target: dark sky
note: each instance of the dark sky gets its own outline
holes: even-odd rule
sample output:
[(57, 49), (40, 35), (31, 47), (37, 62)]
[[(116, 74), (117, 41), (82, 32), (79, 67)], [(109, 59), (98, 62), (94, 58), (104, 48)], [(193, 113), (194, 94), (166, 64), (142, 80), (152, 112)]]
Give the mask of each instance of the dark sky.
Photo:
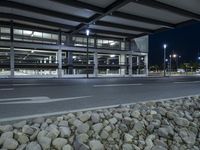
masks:
[(168, 45), (167, 50), (167, 56), (173, 52), (173, 51), (179, 55), (181, 55), (181, 62), (189, 62), (193, 61), (193, 62), (197, 61), (198, 50), (199, 52), (200, 50), (200, 22), (192, 22), (191, 24), (179, 27), (175, 29), (170, 30), (154, 34), (149, 36), (149, 64), (152, 65), (161, 65), (163, 61), (163, 44), (165, 43)]

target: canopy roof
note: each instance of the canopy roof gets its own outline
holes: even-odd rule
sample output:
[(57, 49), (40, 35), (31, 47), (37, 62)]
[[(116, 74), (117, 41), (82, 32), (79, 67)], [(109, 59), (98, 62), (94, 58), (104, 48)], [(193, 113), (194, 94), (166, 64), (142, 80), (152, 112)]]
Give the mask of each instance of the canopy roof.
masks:
[(190, 22), (192, 20), (200, 20), (200, 0), (129, 0), (0, 0), (0, 25), (8, 21), (13, 20), (16, 25), (25, 25), (50, 29), (60, 30), (73, 34), (84, 33), (86, 28), (90, 29), (92, 34), (104, 36), (110, 36), (124, 38), (134, 38), (164, 30), (176, 28), (178, 25)]

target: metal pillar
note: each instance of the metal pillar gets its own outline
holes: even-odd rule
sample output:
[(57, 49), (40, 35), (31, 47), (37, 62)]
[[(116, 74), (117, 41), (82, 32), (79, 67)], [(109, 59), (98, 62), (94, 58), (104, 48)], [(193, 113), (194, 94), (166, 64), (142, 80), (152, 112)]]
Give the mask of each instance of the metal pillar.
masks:
[(94, 76), (97, 77), (98, 75), (98, 53), (96, 52), (94, 52)]
[(59, 31), (59, 38), (58, 45), (59, 47), (57, 56), (58, 64), (58, 78), (61, 78), (62, 76), (62, 55), (61, 42), (61, 31)]
[(89, 48), (88, 41), (89, 39), (87, 35), (87, 58), (86, 71), (86, 77), (89, 78), (89, 53), (88, 55), (89, 52)]
[(145, 55), (144, 59), (145, 65), (145, 70), (147, 77), (148, 75), (148, 55), (149, 54)]
[(72, 52), (70, 51), (69, 50), (67, 56), (68, 54), (68, 59), (67, 57), (68, 61), (68, 67), (69, 65), (68, 70), (68, 74), (73, 74), (73, 61)]
[(164, 61), (163, 59), (164, 66), (163, 71), (164, 69), (164, 78), (166, 75), (166, 47), (164, 47), (164, 57), (163, 55), (164, 59), (163, 57)]
[(132, 60), (132, 55), (130, 53), (129, 58), (129, 76), (132, 76), (132, 69), (133, 65)]
[(137, 75), (140, 74), (140, 58), (141, 57), (137, 56), (137, 67), (138, 65), (137, 71)]
[(121, 54), (120, 57), (120, 59), (119, 64), (120, 62), (119, 66), (120, 64), (120, 70), (121, 68), (120, 74), (123, 76), (125, 76), (125, 69), (126, 55), (125, 54)]
[(14, 58), (15, 56), (14, 51), (14, 47), (13, 43), (14, 39), (14, 33), (13, 29), (14, 31), (13, 26), (13, 21), (11, 21), (10, 32), (10, 43), (11, 41), (10, 50), (10, 77), (13, 78), (14, 78), (15, 74), (14, 76), (15, 68), (15, 62)]

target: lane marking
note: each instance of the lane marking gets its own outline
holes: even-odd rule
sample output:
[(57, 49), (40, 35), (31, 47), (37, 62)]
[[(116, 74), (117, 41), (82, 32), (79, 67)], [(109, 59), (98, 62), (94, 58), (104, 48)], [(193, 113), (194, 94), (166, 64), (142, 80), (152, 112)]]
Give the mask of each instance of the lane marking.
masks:
[(138, 84), (111, 84), (97, 85), (93, 85), (93, 87), (96, 87), (94, 88), (99, 87), (115, 87), (128, 86), (135, 86), (144, 85), (140, 83), (136, 83)]
[(0, 99), (0, 103), (2, 101), (16, 101), (21, 100), (19, 101), (24, 100), (39, 100), (44, 99), (42, 100), (49, 99), (49, 97), (43, 96), (39, 97), (22, 97), (14, 98), (10, 98)]
[(17, 99), (17, 102), (16, 100), (14, 101), (6, 102), (5, 100), (1, 100), (0, 104), (39, 104), (50, 103), (55, 102), (66, 101), (78, 99), (82, 99), (91, 97), (93, 96), (81, 96), (77, 97), (72, 97), (64, 98), (50, 99), (51, 98), (45, 99), (41, 99), (35, 98), (37, 99), (31, 99), (31, 102), (29, 98), (28, 101), (22, 101), (21, 99)]
[(200, 81), (181, 81), (179, 82), (174, 82), (172, 83), (178, 84), (191, 83), (200, 83)]
[(19, 83), (21, 84), (12, 84), (10, 85), (17, 86), (23, 86), (36, 85), (43, 85), (41, 84), (23, 84)]
[(7, 91), (14, 90), (14, 88), (2, 88), (4, 89), (0, 89), (0, 91)]
[(174, 97), (162, 99), (152, 100), (146, 100), (139, 102), (128, 103), (122, 104), (109, 105), (103, 106), (92, 107), (80, 109), (77, 109), (64, 111), (49, 113), (45, 113), (30, 115), (14, 117), (9, 117), (1, 119), (0, 118), (0, 123), (4, 123), (6, 124), (8, 122), (17, 121), (27, 119), (25, 120), (41, 117), (45, 117), (56, 116), (63, 115), (69, 113), (81, 112), (97, 110), (112, 108), (116, 108), (120, 106), (126, 106), (133, 105), (138, 103), (155, 102), (159, 102), (171, 100), (176, 100), (186, 98), (194, 97), (198, 97), (200, 96), (200, 92), (199, 94), (193, 95), (184, 96), (178, 97)]

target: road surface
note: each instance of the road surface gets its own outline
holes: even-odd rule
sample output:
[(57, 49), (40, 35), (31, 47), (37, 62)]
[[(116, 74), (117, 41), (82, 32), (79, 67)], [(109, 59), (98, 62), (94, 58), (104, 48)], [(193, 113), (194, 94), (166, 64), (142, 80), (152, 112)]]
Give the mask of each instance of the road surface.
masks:
[(45, 114), (72, 110), (89, 108), (113, 105), (119, 104), (132, 103), (150, 100), (170, 98), (192, 95), (200, 94), (200, 77), (177, 77), (155, 78), (121, 78), (75, 79), (0, 79), (0, 120), (22, 117), (23, 116), (27, 116)]

